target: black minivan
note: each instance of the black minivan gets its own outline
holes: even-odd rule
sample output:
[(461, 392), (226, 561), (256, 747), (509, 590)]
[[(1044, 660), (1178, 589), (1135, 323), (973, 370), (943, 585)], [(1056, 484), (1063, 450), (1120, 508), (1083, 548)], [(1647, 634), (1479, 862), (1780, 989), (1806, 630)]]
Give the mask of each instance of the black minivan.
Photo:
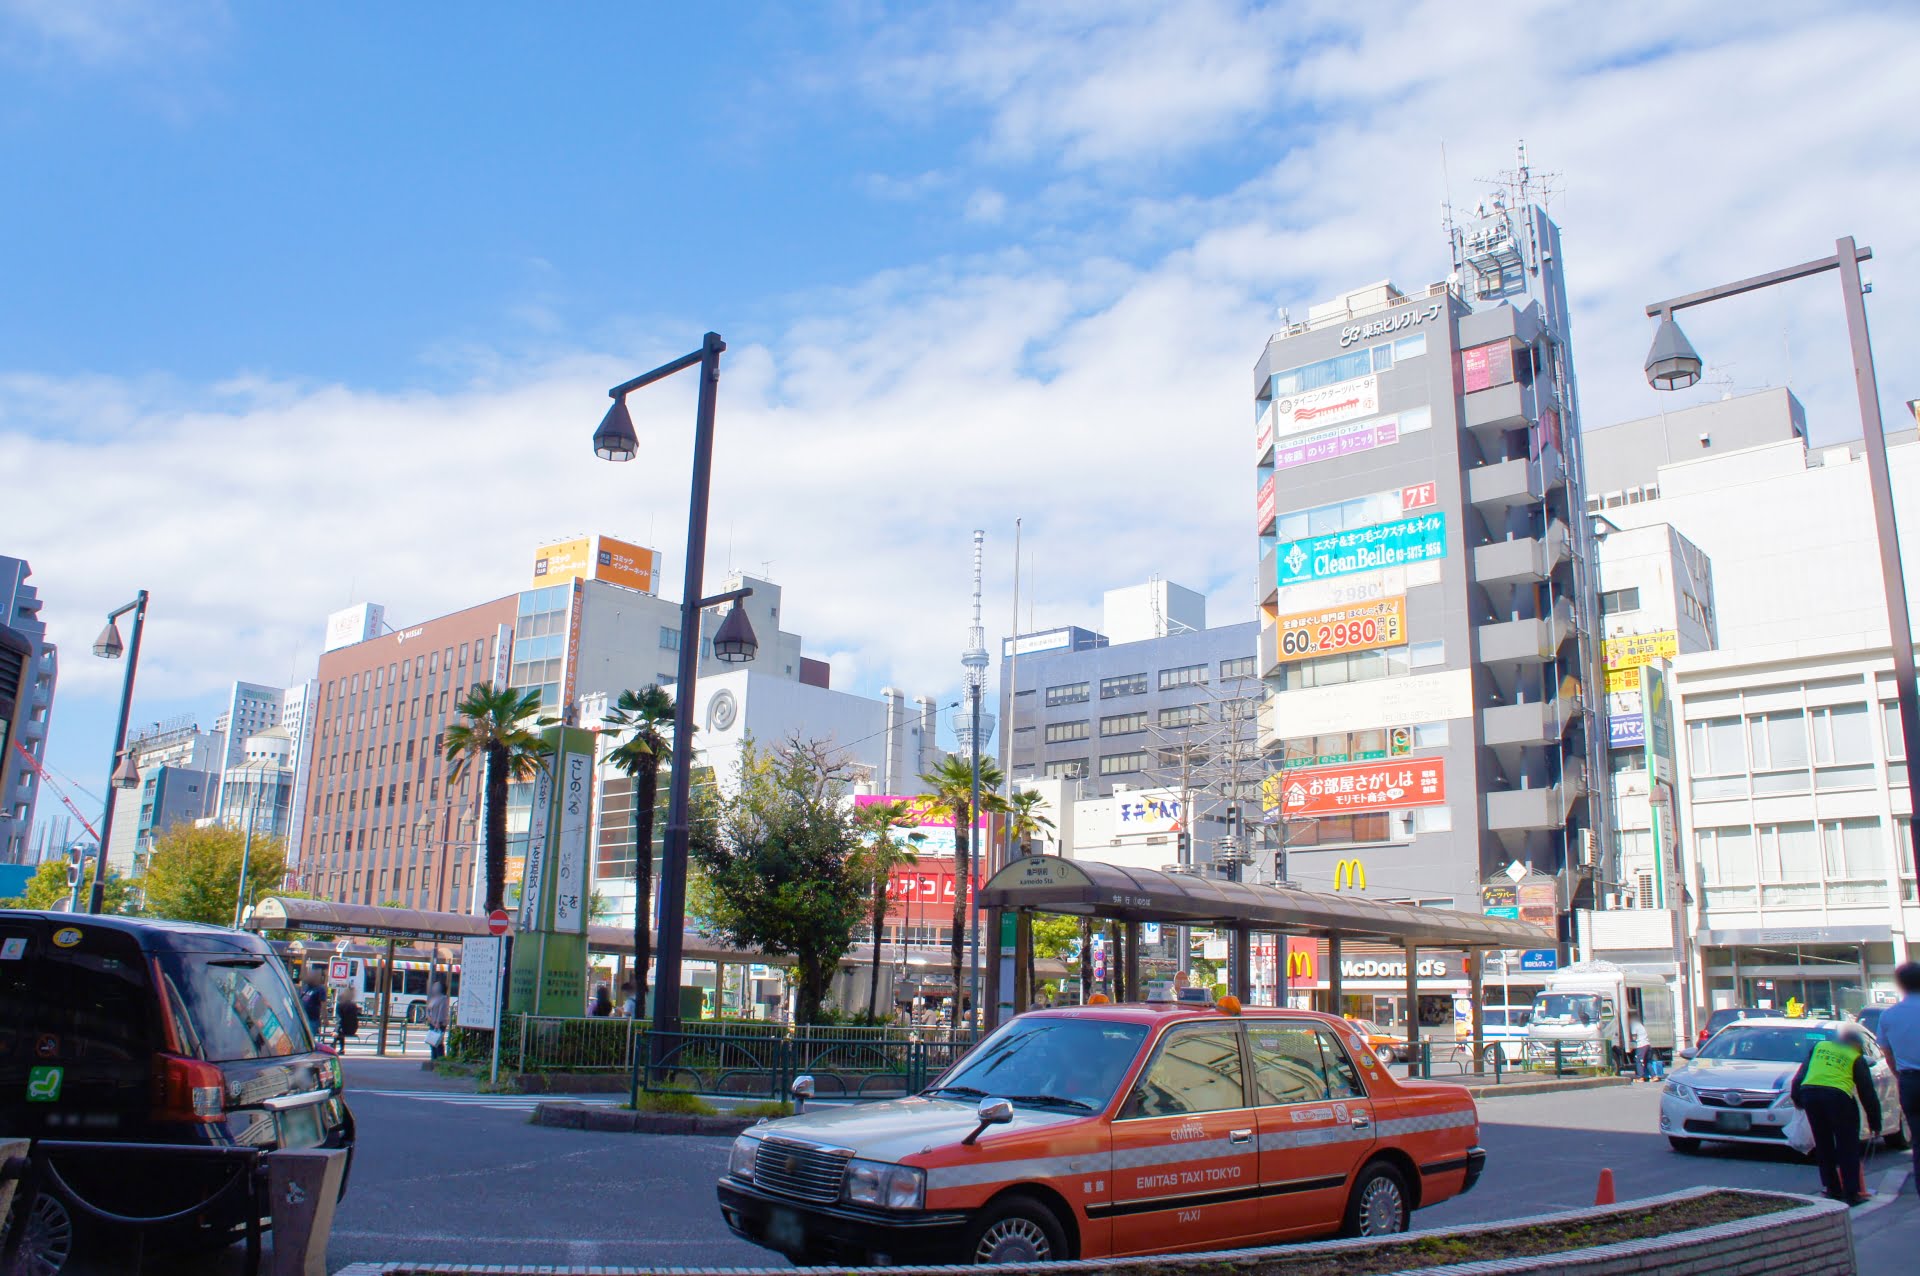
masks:
[[(344, 1100), (341, 1061), (314, 1040), (285, 967), (261, 937), (220, 927), (102, 915), (0, 909), (0, 1136), (75, 1141), (352, 1149), (355, 1124)], [(209, 1198), (232, 1171), (202, 1162), (130, 1160), (118, 1166), (96, 1155), (55, 1161), (61, 1176), (79, 1196), (115, 1213), (150, 1218), (185, 1210)], [(152, 1242), (173, 1247), (218, 1247), (244, 1234), (246, 1198), (233, 1192), (217, 1208), (192, 1215)], [(57, 1259), (85, 1229), (55, 1194), (43, 1197), (32, 1229), (51, 1244), (42, 1259)]]

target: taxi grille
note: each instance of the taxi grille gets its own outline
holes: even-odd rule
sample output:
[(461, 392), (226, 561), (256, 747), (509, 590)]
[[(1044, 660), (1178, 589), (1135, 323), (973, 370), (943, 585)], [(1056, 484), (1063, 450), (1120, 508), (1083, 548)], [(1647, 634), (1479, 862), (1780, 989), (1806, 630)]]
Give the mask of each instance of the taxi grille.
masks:
[(1777, 1091), (1715, 1090), (1697, 1089), (1696, 1093), (1702, 1105), (1708, 1107), (1738, 1109), (1762, 1109), (1770, 1107), (1779, 1096)]
[(798, 1199), (825, 1203), (837, 1201), (842, 1193), (849, 1153), (781, 1139), (762, 1139), (756, 1151), (753, 1169), (753, 1181), (764, 1190)]

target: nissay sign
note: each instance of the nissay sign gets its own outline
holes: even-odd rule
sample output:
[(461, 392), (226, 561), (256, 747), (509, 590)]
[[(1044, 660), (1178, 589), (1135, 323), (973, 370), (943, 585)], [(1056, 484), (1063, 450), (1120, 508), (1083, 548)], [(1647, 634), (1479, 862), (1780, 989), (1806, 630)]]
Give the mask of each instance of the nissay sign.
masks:
[(1421, 515), (1290, 542), (1278, 549), (1277, 584), (1282, 587), (1302, 582), (1402, 566), (1446, 557), (1446, 512), (1436, 511)]

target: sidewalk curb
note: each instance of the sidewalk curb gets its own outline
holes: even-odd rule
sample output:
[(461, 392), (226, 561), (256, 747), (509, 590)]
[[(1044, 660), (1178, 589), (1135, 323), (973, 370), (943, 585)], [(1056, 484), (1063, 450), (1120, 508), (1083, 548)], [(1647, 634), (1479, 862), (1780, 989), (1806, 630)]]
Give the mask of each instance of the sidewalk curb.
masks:
[(1519, 1097), (1546, 1093), (1632, 1086), (1633, 1078), (1613, 1077), (1580, 1077), (1497, 1084), (1468, 1084), (1464, 1087), (1473, 1098)]
[(625, 1109), (561, 1102), (541, 1102), (534, 1107), (534, 1124), (556, 1128), (646, 1134), (734, 1137), (760, 1122), (764, 1118), (639, 1113)]
[(1881, 1174), (1872, 1201), (1855, 1209), (1852, 1215), (1856, 1218), (1865, 1217), (1894, 1203), (1900, 1196), (1912, 1171), (1904, 1167), (1887, 1170)]

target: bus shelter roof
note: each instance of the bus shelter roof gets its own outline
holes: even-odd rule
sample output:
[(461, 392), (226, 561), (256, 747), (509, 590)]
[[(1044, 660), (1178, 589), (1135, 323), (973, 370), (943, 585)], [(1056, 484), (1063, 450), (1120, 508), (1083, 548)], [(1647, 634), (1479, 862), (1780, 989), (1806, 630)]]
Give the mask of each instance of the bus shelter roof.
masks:
[[(246, 918), (245, 927), (257, 931), (298, 931), (337, 936), (431, 943), (456, 943), (467, 938), (482, 938), (488, 935), (486, 918), (472, 914), (428, 911), (321, 900), (269, 896), (260, 900)], [(736, 948), (711, 938), (689, 932), (684, 935), (683, 956), (690, 960), (735, 963), (788, 964), (788, 959)], [(620, 926), (590, 925), (587, 934), (590, 952), (632, 957), (635, 952), (632, 930)]]
[(1230, 882), (1196, 874), (1177, 874), (1057, 856), (1030, 856), (1010, 862), (982, 886), (981, 901), (988, 908), (1025, 909), (1113, 918), (1121, 921), (1238, 927), (1315, 936), (1383, 940), (1422, 947), (1527, 949), (1554, 946), (1554, 935), (1532, 924), (1457, 911), (1388, 903), (1291, 887)]

